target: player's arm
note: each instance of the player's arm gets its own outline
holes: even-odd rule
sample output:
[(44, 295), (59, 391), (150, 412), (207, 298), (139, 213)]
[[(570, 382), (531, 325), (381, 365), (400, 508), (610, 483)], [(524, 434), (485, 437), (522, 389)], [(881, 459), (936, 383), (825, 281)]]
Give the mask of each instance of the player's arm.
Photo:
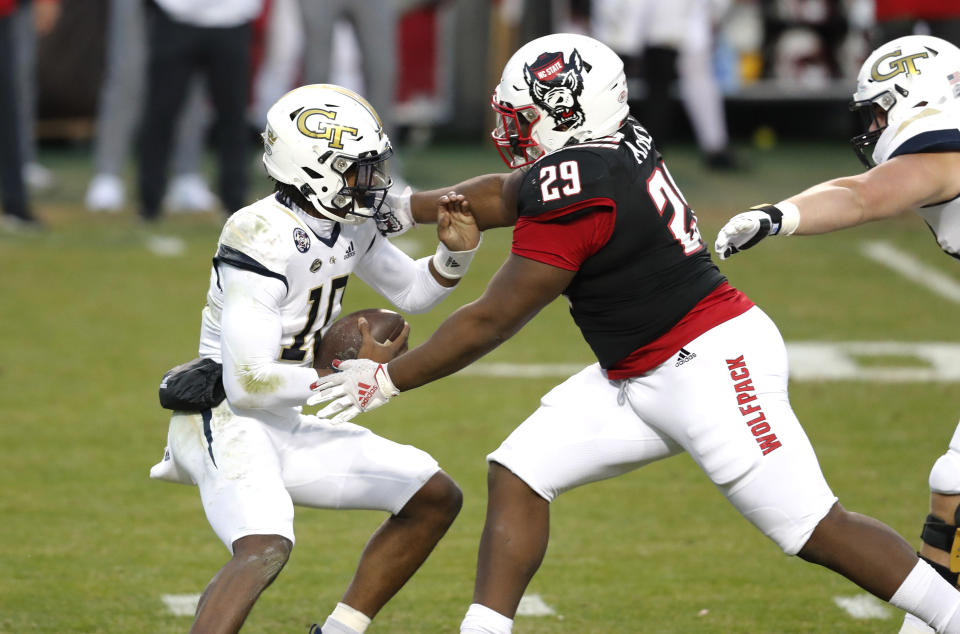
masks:
[(450, 316), (427, 341), (385, 365), (364, 360), (346, 361), (337, 367), (341, 371), (319, 380), (316, 394), (308, 400), (309, 404), (332, 401), (317, 414), (337, 422), (349, 420), (361, 412), (381, 406), (402, 390), (408, 390), (450, 374), (468, 365), (507, 340), (570, 284), (576, 272), (511, 254), (479, 299), (459, 309)]
[(491, 174), (475, 177), (449, 187), (413, 192), (409, 188), (402, 192), (388, 194), (387, 203), (396, 222), (396, 227), (378, 221), (378, 226), (385, 235), (398, 235), (418, 223), (432, 224), (438, 222), (438, 208), (442, 206), (444, 197), (455, 191), (466, 198), (481, 230), (514, 225), (517, 216), (516, 207), (517, 196), (525, 171), (516, 170), (508, 174)]
[(364, 256), (355, 272), (362, 280), (387, 299), (402, 312), (417, 313), (428, 311), (445, 298), (467, 271), (480, 243), (481, 235), (466, 200), (461, 196), (451, 194), (442, 198), (441, 207), (437, 213), (438, 220), (437, 227), (439, 245), (434, 255), (414, 260), (400, 250), (388, 240), (378, 236), (368, 252)]
[(896, 157), (860, 175), (838, 178), (814, 186), (775, 205), (762, 205), (731, 218), (719, 233), (715, 248), (722, 259), (753, 246), (768, 235), (809, 235), (826, 233), (894, 216), (916, 208), (953, 199), (960, 193), (960, 152), (910, 154)]
[(223, 366), (223, 382), (228, 401), (235, 407), (247, 409), (263, 409), (277, 407), (302, 405), (312, 393), (311, 387), (318, 379), (317, 372), (311, 368), (278, 362), (282, 332), (280, 302), (286, 293), (286, 286), (282, 280), (221, 263), (218, 267), (219, 280), (224, 292), (224, 302), (221, 321), (221, 355)]
[(492, 350), (515, 334), (544, 307), (556, 298), (570, 283), (577, 272), (556, 267), (520, 256), (511, 254), (493, 278), (481, 297), (455, 311), (426, 342), (389, 362), (388, 370), (396, 388), (401, 391), (409, 390), (458, 371)]

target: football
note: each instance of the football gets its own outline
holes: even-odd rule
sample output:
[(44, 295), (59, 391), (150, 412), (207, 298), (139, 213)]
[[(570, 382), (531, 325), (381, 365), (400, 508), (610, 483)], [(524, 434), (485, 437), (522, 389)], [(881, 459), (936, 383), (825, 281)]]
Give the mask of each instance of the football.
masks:
[[(398, 313), (385, 309), (364, 309), (347, 315), (335, 321), (320, 341), (316, 350), (313, 367), (319, 372), (331, 369), (331, 364), (334, 359), (344, 360), (357, 358), (362, 342), (358, 319), (363, 316), (368, 322), (371, 333), (377, 342), (395, 341), (401, 334), (406, 323), (404, 317)], [(382, 362), (389, 359), (377, 359)]]

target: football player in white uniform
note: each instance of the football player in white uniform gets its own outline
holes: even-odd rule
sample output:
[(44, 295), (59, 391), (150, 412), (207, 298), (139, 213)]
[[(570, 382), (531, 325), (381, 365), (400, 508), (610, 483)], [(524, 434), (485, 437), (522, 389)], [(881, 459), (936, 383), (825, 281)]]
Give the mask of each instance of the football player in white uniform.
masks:
[[(391, 514), (369, 540), (347, 592), (322, 627), (323, 634), (362, 634), (371, 620), (423, 562), (457, 515), (462, 501), (460, 489), (429, 454), (410, 446), (397, 444), (356, 425), (335, 425), (300, 412), (320, 375), (312, 368), (315, 346), (340, 312), (344, 290), (351, 275), (357, 276), (406, 313), (427, 311), (447, 296), (466, 270), (481, 237), (475, 221), (457, 197), (435, 212), (440, 242), (436, 255), (414, 261), (383, 237), (376, 227), (391, 181), (387, 167), (392, 149), (376, 111), (358, 94), (334, 85), (308, 85), (286, 94), (268, 111), (263, 160), (276, 192), (234, 213), (223, 227), (212, 269), (199, 346), (200, 358), (221, 364), (226, 400), (197, 411), (178, 411), (171, 417), (164, 460), (152, 469), (151, 476), (197, 484), (211, 526), (233, 556), (213, 578), (200, 600), (192, 632), (238, 632), (258, 596), (284, 567), (294, 543), (294, 504), (322, 508), (385, 510)], [(408, 328), (396, 342), (378, 345), (364, 326), (364, 353), (389, 359), (405, 344)]]
[[(867, 131), (851, 140), (856, 151), (869, 170), (860, 175), (839, 178), (819, 184), (774, 205), (764, 205), (736, 215), (720, 230), (714, 247), (722, 259), (753, 246), (767, 236), (821, 234), (914, 211), (929, 225), (942, 251), (960, 259), (960, 49), (944, 40), (929, 36), (909, 36), (890, 41), (876, 49), (861, 66), (851, 107), (864, 113)], [(960, 427), (956, 429), (947, 452), (936, 461), (928, 478), (931, 491), (930, 513), (923, 524), (921, 554), (945, 579), (957, 586), (960, 556), (960, 539), (956, 538), (960, 521)], [(902, 632), (930, 632), (930, 628), (908, 613)]]

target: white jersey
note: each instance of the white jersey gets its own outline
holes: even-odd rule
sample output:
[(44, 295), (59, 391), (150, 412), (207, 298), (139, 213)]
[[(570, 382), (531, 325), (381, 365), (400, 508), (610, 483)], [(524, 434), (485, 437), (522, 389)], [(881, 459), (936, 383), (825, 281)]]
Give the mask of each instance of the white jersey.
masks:
[[(960, 108), (955, 107), (947, 110), (928, 108), (901, 124), (888, 126), (879, 139), (873, 154), (874, 161), (879, 164), (897, 156), (908, 154), (953, 151), (960, 151)], [(933, 232), (940, 247), (950, 255), (960, 258), (960, 197), (921, 208), (916, 211), (926, 222)]]
[(234, 213), (223, 227), (212, 268), (206, 306), (203, 311), (199, 356), (221, 361), (221, 314), (224, 297), (219, 281), (218, 267), (226, 264), (283, 281), (287, 292), (279, 308), (279, 315), (282, 325), (281, 349), (277, 360), (309, 367), (312, 363), (316, 335), (334, 321), (341, 312), (341, 302), (348, 278), (376, 242), (382, 239), (373, 222), (349, 225), (314, 218), (299, 210), (287, 208), (272, 195)]
[(404, 312), (419, 312), (433, 307), (453, 289), (440, 286), (428, 272), (429, 257), (414, 261), (380, 235), (374, 222), (351, 225), (313, 217), (293, 206), (287, 207), (272, 195), (234, 213), (223, 227), (212, 268), (206, 306), (203, 311), (199, 355), (223, 363), (224, 384), (230, 404), (240, 409), (283, 410), (304, 404), (318, 375), (312, 369), (315, 347), (321, 335), (340, 314), (343, 295), (351, 274), (355, 274)]

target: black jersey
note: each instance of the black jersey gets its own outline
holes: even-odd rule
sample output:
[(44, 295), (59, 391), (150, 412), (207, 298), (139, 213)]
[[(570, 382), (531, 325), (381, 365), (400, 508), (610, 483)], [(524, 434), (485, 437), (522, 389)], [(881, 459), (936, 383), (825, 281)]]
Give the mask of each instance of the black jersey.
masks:
[[(518, 222), (569, 223), (592, 215), (607, 228), (602, 242), (579, 264), (575, 277), (564, 293), (570, 302), (572, 316), (603, 367), (608, 368), (670, 330), (702, 299), (726, 280), (713, 263), (697, 229), (697, 218), (678, 190), (646, 130), (631, 116), (616, 134), (556, 150), (534, 163), (522, 183), (518, 199)], [(539, 245), (540, 250), (563, 249), (563, 245)]]

